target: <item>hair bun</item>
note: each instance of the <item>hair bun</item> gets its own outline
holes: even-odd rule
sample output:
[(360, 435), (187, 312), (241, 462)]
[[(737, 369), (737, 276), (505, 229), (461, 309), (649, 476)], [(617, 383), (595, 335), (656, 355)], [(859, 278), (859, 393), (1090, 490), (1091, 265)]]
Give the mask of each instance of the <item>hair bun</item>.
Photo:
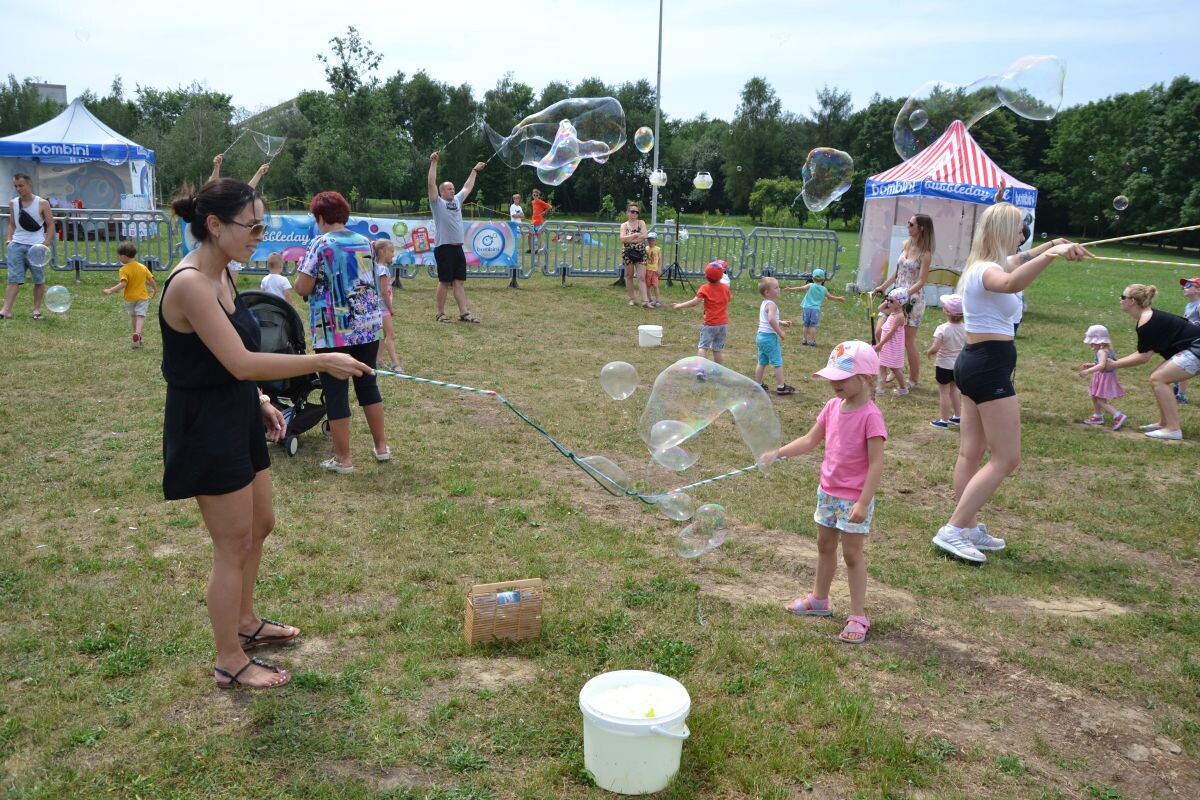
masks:
[(172, 209), (175, 215), (185, 222), (191, 222), (195, 214), (197, 199), (195, 195), (189, 193), (175, 199), (172, 203)]

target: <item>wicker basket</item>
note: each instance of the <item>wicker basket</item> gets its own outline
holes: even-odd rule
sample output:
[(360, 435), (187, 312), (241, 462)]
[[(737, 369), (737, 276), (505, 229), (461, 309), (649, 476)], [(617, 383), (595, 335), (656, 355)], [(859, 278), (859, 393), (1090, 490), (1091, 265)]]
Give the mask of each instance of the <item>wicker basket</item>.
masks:
[(534, 578), (506, 582), (476, 585), (468, 591), (465, 624), (465, 640), (471, 645), (497, 640), (509, 640), (516, 641), (540, 637), (543, 596), (542, 579)]

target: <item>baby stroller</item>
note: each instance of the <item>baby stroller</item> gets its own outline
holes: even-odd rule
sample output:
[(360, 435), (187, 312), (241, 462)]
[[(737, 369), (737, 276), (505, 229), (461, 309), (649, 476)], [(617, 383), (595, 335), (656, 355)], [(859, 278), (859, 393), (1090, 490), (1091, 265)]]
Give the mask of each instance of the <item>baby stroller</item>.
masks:
[[(315, 372), (305, 375), (274, 381), (259, 382), (259, 386), (283, 416), (286, 427), (281, 444), (288, 456), (294, 456), (298, 450), (298, 435), (322, 423), (323, 431), (328, 432), (328, 421), (323, 422), (326, 412), (326, 406), (319, 376)], [(281, 354), (302, 354), (306, 352), (306, 332), (304, 324), (296, 310), (283, 299), (265, 292), (252, 290), (239, 293), (258, 322), (261, 334), (261, 352)], [(312, 402), (309, 397), (315, 391), (320, 392), (318, 402)]]

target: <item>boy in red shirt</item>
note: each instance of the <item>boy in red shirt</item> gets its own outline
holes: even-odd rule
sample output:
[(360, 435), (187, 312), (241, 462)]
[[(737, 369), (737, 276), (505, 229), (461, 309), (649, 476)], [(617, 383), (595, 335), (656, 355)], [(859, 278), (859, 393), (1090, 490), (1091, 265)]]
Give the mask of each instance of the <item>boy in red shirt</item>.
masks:
[(722, 363), (722, 353), (726, 341), (729, 322), (727, 308), (731, 298), (731, 292), (729, 286), (720, 282), (726, 273), (726, 263), (720, 260), (709, 263), (705, 270), (706, 284), (700, 287), (693, 299), (672, 305), (674, 309), (688, 308), (703, 303), (704, 307), (703, 323), (701, 327), (698, 348), (698, 356), (712, 359), (715, 363)]

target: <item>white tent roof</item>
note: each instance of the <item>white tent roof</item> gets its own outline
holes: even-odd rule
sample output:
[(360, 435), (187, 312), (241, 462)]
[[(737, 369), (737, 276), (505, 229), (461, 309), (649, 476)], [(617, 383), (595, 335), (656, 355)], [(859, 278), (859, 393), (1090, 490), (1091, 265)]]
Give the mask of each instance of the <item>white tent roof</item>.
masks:
[(95, 117), (84, 105), (80, 99), (76, 99), (56, 117), (27, 131), (0, 138), (0, 156), (28, 158), (36, 157), (48, 161), (75, 161), (101, 158), (101, 148), (124, 150), (127, 158), (154, 162), (154, 153), (121, 135)]

